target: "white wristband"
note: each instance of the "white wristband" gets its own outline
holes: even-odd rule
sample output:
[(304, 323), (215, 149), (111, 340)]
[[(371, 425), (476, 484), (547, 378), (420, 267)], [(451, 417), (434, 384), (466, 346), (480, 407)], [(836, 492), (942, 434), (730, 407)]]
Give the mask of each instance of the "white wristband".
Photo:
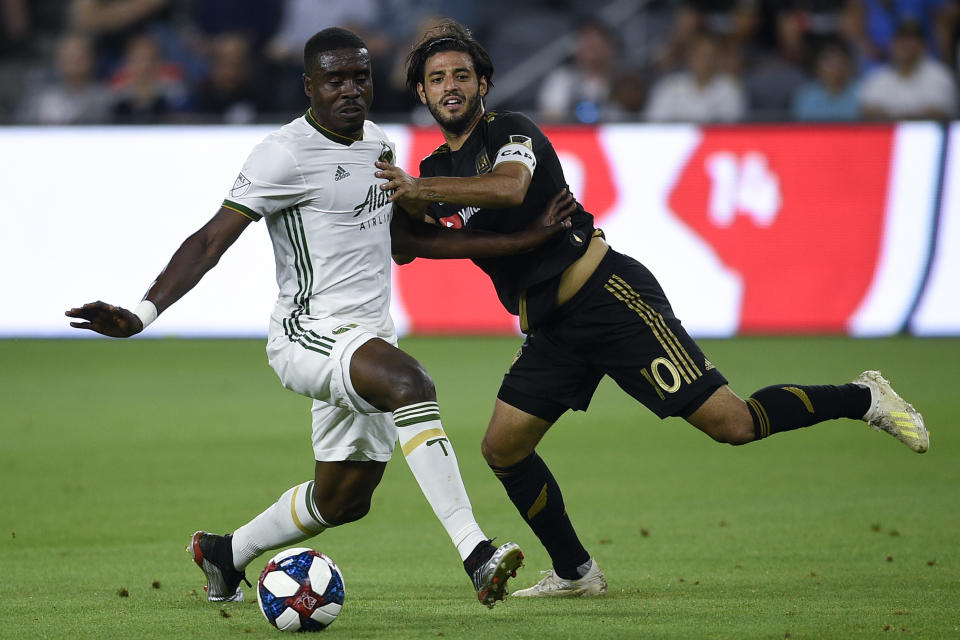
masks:
[(156, 319), (158, 315), (157, 307), (150, 301), (145, 299), (139, 303), (139, 304), (133, 312), (141, 321), (144, 329)]

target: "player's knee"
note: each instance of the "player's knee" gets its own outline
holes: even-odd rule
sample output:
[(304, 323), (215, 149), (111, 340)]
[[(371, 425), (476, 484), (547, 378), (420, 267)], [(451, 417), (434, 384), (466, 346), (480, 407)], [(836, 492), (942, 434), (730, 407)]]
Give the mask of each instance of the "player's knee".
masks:
[(713, 434), (715, 440), (719, 442), (736, 446), (746, 444), (754, 440), (755, 436), (752, 420), (745, 420), (740, 416), (725, 418), (719, 427)]
[(518, 463), (531, 454), (533, 450), (520, 445), (519, 443), (507, 441), (493, 436), (488, 432), (484, 437), (481, 443), (481, 452), (484, 459), (489, 466), (503, 468), (512, 466)]
[(404, 367), (393, 374), (392, 379), (392, 388), (393, 402), (397, 408), (420, 402), (436, 400), (435, 386), (430, 375), (420, 364), (416, 363)]
[(481, 442), (481, 453), (488, 465), (500, 467), (508, 465), (503, 463), (503, 452), (498, 448), (493, 440), (485, 435)]

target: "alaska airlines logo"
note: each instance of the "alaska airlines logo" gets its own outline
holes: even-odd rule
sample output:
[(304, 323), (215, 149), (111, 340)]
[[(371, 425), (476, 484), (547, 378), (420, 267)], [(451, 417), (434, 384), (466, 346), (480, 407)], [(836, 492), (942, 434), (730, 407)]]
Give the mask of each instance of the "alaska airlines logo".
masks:
[(367, 191), (365, 200), (353, 208), (355, 212), (354, 217), (358, 216), (366, 210), (372, 212), (387, 205), (389, 197), (395, 190), (385, 191), (380, 189), (378, 184), (375, 185), (370, 185)]

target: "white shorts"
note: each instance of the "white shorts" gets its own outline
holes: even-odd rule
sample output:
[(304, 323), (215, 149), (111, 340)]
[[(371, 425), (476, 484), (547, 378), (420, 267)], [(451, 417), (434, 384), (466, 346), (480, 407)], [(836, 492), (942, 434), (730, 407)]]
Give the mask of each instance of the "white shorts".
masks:
[(379, 337), (396, 346), (397, 336), (382, 337), (375, 329), (333, 318), (320, 321), (300, 322), (301, 330), (292, 339), (286, 335), (280, 322), (272, 321), (267, 346), (268, 361), (279, 377), (284, 387), (314, 399), (312, 410), (312, 437), (315, 460), (320, 461), (390, 461), (397, 439), (397, 434), (391, 413), (383, 413), (361, 398), (353, 387), (349, 374), (350, 361), (358, 348), (369, 340)]

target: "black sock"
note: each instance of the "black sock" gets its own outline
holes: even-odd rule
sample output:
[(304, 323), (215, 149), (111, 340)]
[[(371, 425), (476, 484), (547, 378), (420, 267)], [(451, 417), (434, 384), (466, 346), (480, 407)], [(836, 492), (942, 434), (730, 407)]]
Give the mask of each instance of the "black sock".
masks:
[(850, 383), (838, 386), (778, 385), (766, 387), (754, 393), (747, 401), (753, 419), (756, 439), (760, 439), (777, 433), (805, 427), (827, 420), (845, 417), (855, 419), (861, 419), (870, 406), (871, 397), (869, 389), (857, 384)]
[(590, 556), (580, 542), (566, 512), (560, 488), (544, 461), (534, 452), (522, 461), (510, 467), (490, 467), (505, 488), (510, 498), (528, 525), (541, 541), (551, 558), (555, 572), (559, 577), (571, 580), (581, 578), (578, 568), (589, 560)]

